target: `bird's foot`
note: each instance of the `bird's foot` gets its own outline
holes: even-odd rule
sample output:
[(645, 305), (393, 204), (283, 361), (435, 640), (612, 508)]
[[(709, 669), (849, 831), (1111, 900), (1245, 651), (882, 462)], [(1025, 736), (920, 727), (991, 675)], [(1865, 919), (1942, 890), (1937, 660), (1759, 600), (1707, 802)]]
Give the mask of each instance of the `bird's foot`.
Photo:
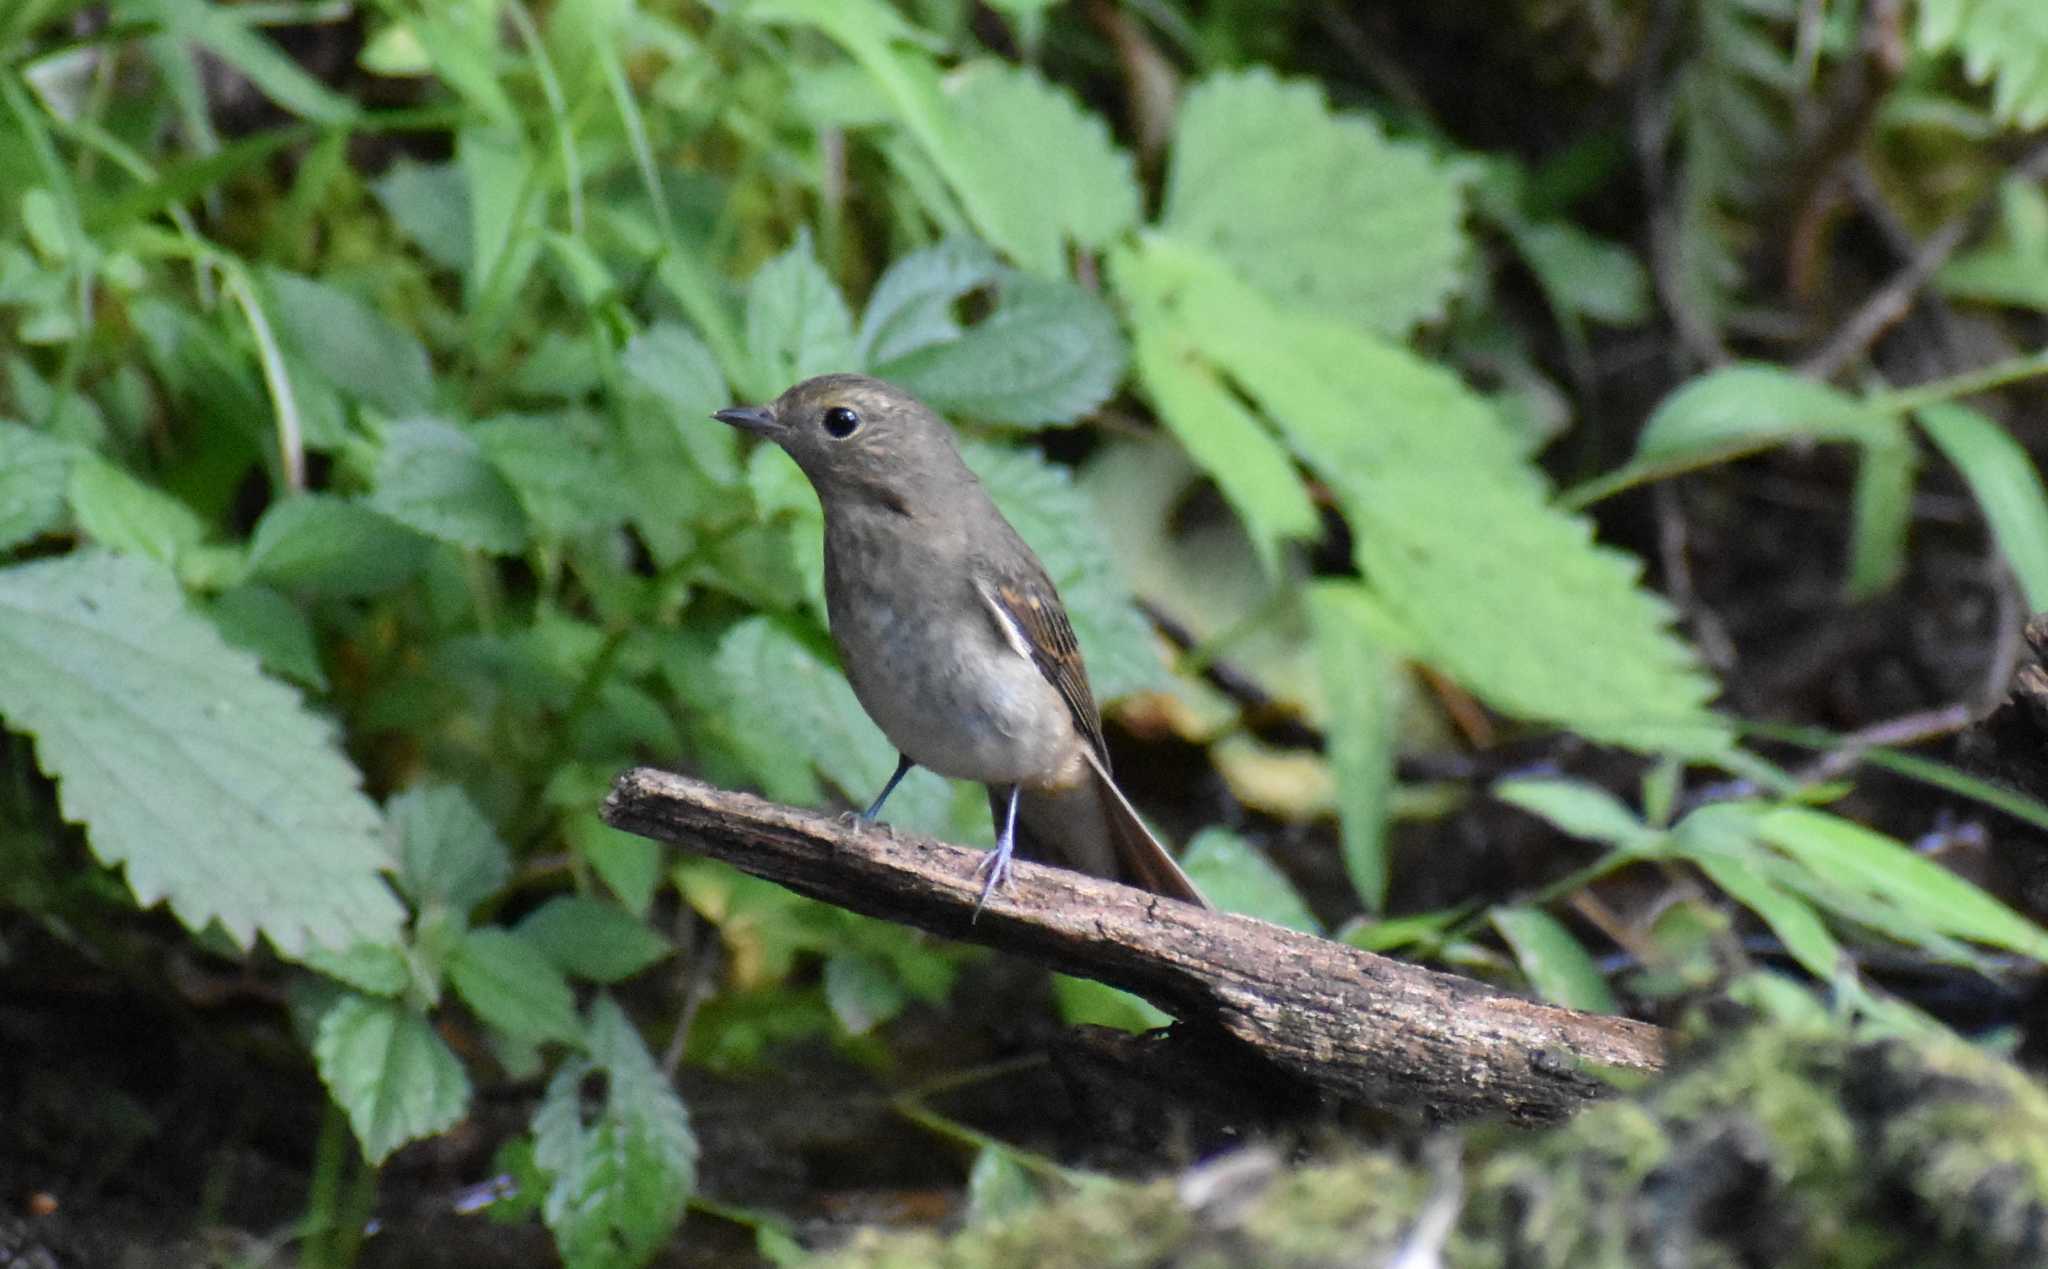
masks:
[(989, 851), (977, 865), (974, 875), (984, 881), (969, 924), (976, 921), (990, 898), (998, 889), (1006, 889), (1010, 883), (1012, 870), (1012, 851), (1006, 844)]

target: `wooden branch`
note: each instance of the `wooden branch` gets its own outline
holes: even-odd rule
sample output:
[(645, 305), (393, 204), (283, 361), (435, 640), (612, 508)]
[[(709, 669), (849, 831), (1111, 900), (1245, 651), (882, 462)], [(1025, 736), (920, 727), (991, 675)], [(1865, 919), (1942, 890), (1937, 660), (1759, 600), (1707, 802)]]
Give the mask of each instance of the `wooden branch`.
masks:
[(961, 940), (980, 943), (1135, 992), (1192, 1027), (1221, 1033), (1308, 1086), (1338, 1097), (1433, 1121), (1484, 1115), (1535, 1123), (1555, 1120), (1607, 1090), (1585, 1065), (1652, 1071), (1663, 1065), (1663, 1032), (1650, 1024), (1550, 1007), (1506, 995), (1475, 981), (1431, 971), (1248, 917), (1211, 912), (1068, 870), (1019, 861), (1011, 881), (970, 924), (980, 885), (973, 872), (982, 852), (784, 806), (652, 768), (622, 774), (604, 805), (604, 818), (617, 828), (691, 848), (825, 902)]

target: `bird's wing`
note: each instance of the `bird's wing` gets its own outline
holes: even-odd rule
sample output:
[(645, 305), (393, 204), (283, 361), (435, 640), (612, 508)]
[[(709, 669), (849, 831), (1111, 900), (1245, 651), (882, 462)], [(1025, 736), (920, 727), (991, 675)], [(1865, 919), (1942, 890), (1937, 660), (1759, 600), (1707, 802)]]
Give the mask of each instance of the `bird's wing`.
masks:
[(1086, 738), (1095, 757), (1106, 771), (1108, 755), (1099, 717), (1086, 674), (1081, 651), (1069, 619), (1051, 581), (1041, 570), (1019, 570), (976, 586), (1001, 635), (1012, 648), (1032, 661), (1065, 701), (1077, 731)]

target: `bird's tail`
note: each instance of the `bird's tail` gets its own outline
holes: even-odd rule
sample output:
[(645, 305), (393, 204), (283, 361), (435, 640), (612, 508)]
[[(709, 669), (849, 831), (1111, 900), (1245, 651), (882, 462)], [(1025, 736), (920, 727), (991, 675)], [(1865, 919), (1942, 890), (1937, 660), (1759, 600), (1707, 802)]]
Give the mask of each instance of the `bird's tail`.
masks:
[[(1090, 751), (1091, 778), (1063, 792), (1025, 791), (1019, 801), (1018, 828), (1020, 854), (1111, 879), (1205, 908), (1210, 906), (1163, 845), (1145, 826), (1102, 763)], [(1006, 796), (990, 788), (991, 808), (999, 827), (1005, 818)]]

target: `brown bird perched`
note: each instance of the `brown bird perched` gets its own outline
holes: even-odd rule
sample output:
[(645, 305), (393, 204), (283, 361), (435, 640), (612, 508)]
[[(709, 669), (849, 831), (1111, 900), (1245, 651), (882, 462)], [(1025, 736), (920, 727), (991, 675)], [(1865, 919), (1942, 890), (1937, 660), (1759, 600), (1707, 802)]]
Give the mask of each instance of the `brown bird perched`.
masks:
[(858, 374), (813, 377), (788, 389), (771, 405), (727, 408), (712, 417), (771, 440), (789, 453), (817, 490), (824, 512), (825, 588), (830, 629), (844, 669), (863, 707), (899, 751), (899, 766), (862, 818), (872, 820), (913, 765), (987, 785), (998, 845), (978, 871), (986, 878), (976, 912), (1006, 879), (1021, 838), (1026, 854), (1202, 906), (1208, 906), (1162, 844), (1147, 830), (1112, 779), (1100, 721), (1071, 624), (1047, 571), (962, 460), (948, 424), (921, 401), (888, 383)]

